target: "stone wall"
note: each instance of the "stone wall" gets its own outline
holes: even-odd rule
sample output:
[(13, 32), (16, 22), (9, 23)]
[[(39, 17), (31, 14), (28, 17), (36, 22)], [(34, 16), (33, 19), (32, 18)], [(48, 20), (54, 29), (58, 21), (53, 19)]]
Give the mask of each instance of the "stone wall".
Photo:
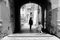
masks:
[(58, 9), (57, 16), (57, 34), (56, 34), (59, 38), (60, 36), (60, 20), (59, 22), (60, 18), (60, 7), (56, 8)]
[(54, 33), (56, 33), (57, 25), (57, 20), (56, 22), (57, 18), (58, 9), (56, 8), (57, 9), (53, 9), (48, 12), (48, 18), (49, 16), (48, 21), (50, 20), (50, 23), (48, 25), (50, 26), (48, 26), (50, 29), (50, 33), (56, 34)]
[(60, 12), (59, 8), (60, 10), (59, 6), (58, 8), (52, 9), (48, 12), (47, 17), (47, 29), (51, 35), (52, 34), (53, 34), (57, 36), (58, 37), (60, 37)]

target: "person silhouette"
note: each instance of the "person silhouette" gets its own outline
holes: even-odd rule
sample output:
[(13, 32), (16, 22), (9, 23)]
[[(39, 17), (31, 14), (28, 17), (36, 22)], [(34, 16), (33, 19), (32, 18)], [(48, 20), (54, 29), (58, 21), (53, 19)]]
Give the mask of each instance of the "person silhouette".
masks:
[(32, 31), (32, 27), (33, 23), (32, 17), (31, 16), (29, 21), (30, 29), (30, 33)]

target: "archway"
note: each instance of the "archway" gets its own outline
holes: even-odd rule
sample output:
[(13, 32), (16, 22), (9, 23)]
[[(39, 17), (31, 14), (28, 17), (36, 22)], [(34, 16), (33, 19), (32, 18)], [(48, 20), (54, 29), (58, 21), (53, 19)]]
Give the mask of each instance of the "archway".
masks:
[[(14, 1), (15, 5), (14, 3), (15, 8), (14, 6), (15, 10), (14, 9), (15, 13), (15, 26), (14, 33), (21, 33), (21, 26), (20, 28), (21, 24), (21, 20), (20, 22), (21, 16), (20, 17), (21, 13), (20, 15), (20, 9), (22, 5), (30, 2), (32, 3), (36, 3), (40, 5), (42, 9), (42, 20), (43, 30), (44, 28), (44, 14), (45, 16), (44, 12), (45, 8), (47, 12), (46, 11), (47, 14), (45, 15), (49, 14), (47, 13), (49, 9), (50, 11), (51, 6), (49, 1), (45, 0), (40, 0), (36, 1), (38, 0), (35, 1), (31, 0), (33, 1), (26, 0), (28, 1), (22, 1), (24, 0), (20, 1), (21, 0), (16, 1), (18, 0)], [(21, 4), (21, 2), (22, 2), (22, 3)]]
[[(41, 7), (41, 6), (35, 3), (26, 3), (28, 4), (23, 4), (25, 5), (21, 6), (20, 10), (21, 18), (21, 29), (26, 29), (24, 28), (29, 29), (29, 19), (32, 15), (33, 21), (33, 24), (32, 29), (36, 28), (37, 26), (38, 28), (38, 22), (40, 22), (42, 26), (42, 21), (41, 23), (42, 18)], [(31, 12), (32, 14), (31, 16), (30, 14)]]

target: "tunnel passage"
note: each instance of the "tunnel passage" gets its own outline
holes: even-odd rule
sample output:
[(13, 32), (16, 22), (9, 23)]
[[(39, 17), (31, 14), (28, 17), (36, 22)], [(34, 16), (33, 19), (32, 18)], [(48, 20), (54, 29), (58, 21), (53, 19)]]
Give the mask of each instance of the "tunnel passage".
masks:
[[(47, 21), (46, 21), (46, 29), (47, 29), (47, 31), (49, 31), (50, 32), (50, 30), (52, 31), (52, 33), (54, 32), (52, 30), (54, 29), (55, 30), (54, 27), (50, 25), (52, 24), (53, 21), (53, 25), (56, 21), (54, 22), (54, 20), (53, 19), (56, 19), (54, 18), (54, 13), (52, 13), (48, 11), (51, 9), (51, 3), (49, 2), (49, 0), (46, 0), (44, 1), (44, 0), (41, 0), (40, 1), (39, 0), (37, 1), (37, 0), (34, 0), (34, 1), (22, 1), (21, 0), (20, 1), (19, 0), (18, 1), (16, 0), (14, 1), (14, 3), (12, 2), (12, 0), (11, 1), (9, 0), (9, 5), (10, 5), (10, 8), (11, 10), (10, 11), (11, 11), (11, 19), (12, 19), (12, 21), (17, 21), (15, 23), (14, 22), (12, 24), (14, 26), (14, 33), (19, 33), (20, 32), (21, 33), (21, 20), (20, 19), (21, 19), (21, 16), (20, 16), (21, 14), (20, 14), (20, 9), (22, 5), (26, 4), (26, 3), (35, 3), (41, 6), (42, 9), (42, 25), (43, 25), (43, 27), (44, 27), (44, 21), (45, 21), (45, 18), (44, 17), (45, 17), (45, 13), (44, 12), (46, 10), (46, 15), (47, 17), (46, 18)], [(16, 17), (14, 18), (14, 16)], [(52, 19), (51, 17), (53, 17)], [(21, 3), (21, 2), (23, 2)], [(13, 5), (13, 4), (15, 4)], [(30, 10), (28, 9), (28, 10)], [(14, 24), (16, 24), (14, 25)], [(51, 29), (49, 30), (49, 29)], [(53, 15), (53, 16), (52, 16)], [(13, 18), (12, 17), (13, 17)], [(44, 29), (44, 28), (43, 28)], [(44, 31), (45, 31), (45, 30)]]
[[(43, 25), (43, 27), (44, 27), (44, 10), (46, 9), (47, 11), (50, 10), (51, 7), (50, 2), (48, 0), (39, 0), (37, 1), (37, 0), (34, 1), (29, 1), (30, 0), (24, 1), (24, 0), (21, 1), (21, 0), (18, 0), (18, 1), (16, 0), (14, 1), (14, 6), (15, 6), (15, 30), (14, 33), (18, 33), (21, 32), (21, 16), (20, 16), (21, 14), (20, 14), (20, 9), (22, 5), (26, 4), (27, 3), (31, 2), (31, 3), (35, 3), (41, 6), (42, 9), (42, 25)], [(22, 2), (22, 3), (21, 2)], [(43, 29), (44, 29), (44, 28)]]

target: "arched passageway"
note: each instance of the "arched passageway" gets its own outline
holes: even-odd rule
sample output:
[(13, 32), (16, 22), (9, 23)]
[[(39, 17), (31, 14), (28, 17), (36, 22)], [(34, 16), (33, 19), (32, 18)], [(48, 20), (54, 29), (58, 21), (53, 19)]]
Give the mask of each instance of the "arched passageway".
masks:
[[(46, 8), (47, 13), (49, 9), (50, 11), (51, 6), (50, 2), (46, 0), (47, 1), (42, 0), (44, 1), (40, 0), (41, 1), (37, 0), (39, 1), (22, 1), (24, 0), (20, 1), (19, 0), (14, 2), (15, 4), (14, 3), (15, 9), (15, 28), (14, 33), (19, 33), (20, 32), (21, 34), (21, 18), (20, 14), (21, 16), (20, 11), (21, 6), (27, 3), (32, 2), (30, 3), (35, 3), (39, 5), (40, 5), (42, 10), (41, 9), (42, 13), (42, 20), (43, 30), (44, 28), (44, 11)], [(21, 4), (21, 2), (22, 2), (22, 3)], [(16, 14), (17, 14), (17, 15), (16, 16)]]
[(37, 4), (33, 3), (26, 3), (28, 4), (24, 4), (20, 9), (21, 19), (21, 26), (22, 30), (24, 28), (29, 28), (29, 20), (31, 16), (33, 21), (32, 27), (33, 29), (37, 27), (38, 27), (39, 24), (37, 23), (40, 22), (42, 26), (42, 21), (41, 23), (42, 19), (42, 15), (41, 10), (41, 6)]
[[(57, 32), (56, 20), (57, 19), (56, 16), (57, 14), (55, 14), (57, 11), (58, 8), (57, 9), (52, 9), (52, 10), (50, 10), (51, 9), (51, 3), (47, 0), (44, 1), (44, 0), (41, 0), (39, 2), (37, 0), (36, 1), (21, 1), (21, 0), (20, 1), (19, 0), (17, 1), (17, 0), (14, 3), (13, 2), (10, 3), (10, 8), (11, 10), (8, 11), (11, 11), (10, 17), (11, 16), (12, 21), (14, 22), (11, 24), (14, 25), (12, 27), (14, 26), (14, 33), (19, 33), (20, 32), (21, 33), (22, 30), (21, 30), (21, 13), (20, 13), (20, 9), (23, 5), (27, 3), (34, 3), (39, 5), (38, 7), (40, 6), (42, 10), (41, 10), (42, 11), (41, 14), (42, 14), (42, 19), (40, 21), (42, 22), (43, 28), (44, 29), (45, 26), (44, 25), (45, 18), (44, 17), (45, 17), (45, 14), (44, 11), (46, 11), (46, 15), (47, 16), (46, 19), (47, 21), (46, 21), (46, 28), (49, 33), (52, 33), (55, 34)], [(36, 20), (35, 17), (38, 17), (35, 15), (35, 17), (33, 17), (33, 20), (34, 20), (34, 24), (36, 23)], [(34, 14), (34, 13), (37, 14), (37, 10), (33, 13)], [(46, 30), (43, 30), (43, 31), (46, 31)], [(3, 9), (4, 6), (2, 8)], [(28, 23), (28, 20), (27, 20)], [(32, 26), (35, 27), (35, 26)], [(21, 3), (21, 2), (23, 2)], [(13, 5), (13, 4), (15, 4)], [(16, 17), (14, 18), (14, 17)], [(10, 1), (10, 0), (9, 0)], [(12, 5), (11, 5), (12, 4)], [(6, 6), (7, 6), (7, 5)], [(29, 10), (29, 9), (28, 9)], [(6, 11), (6, 10), (5, 11)], [(32, 10), (33, 11), (33, 10)], [(29, 13), (29, 12), (28, 12)], [(29, 19), (29, 18), (28, 18)], [(34, 19), (35, 19), (35, 20)], [(42, 21), (41, 21), (42, 20)], [(26, 21), (25, 21), (26, 22)], [(53, 24), (53, 25), (52, 24)], [(60, 24), (59, 24), (60, 25)], [(59, 28), (59, 27), (58, 27)], [(59, 30), (60, 31), (60, 30)]]

